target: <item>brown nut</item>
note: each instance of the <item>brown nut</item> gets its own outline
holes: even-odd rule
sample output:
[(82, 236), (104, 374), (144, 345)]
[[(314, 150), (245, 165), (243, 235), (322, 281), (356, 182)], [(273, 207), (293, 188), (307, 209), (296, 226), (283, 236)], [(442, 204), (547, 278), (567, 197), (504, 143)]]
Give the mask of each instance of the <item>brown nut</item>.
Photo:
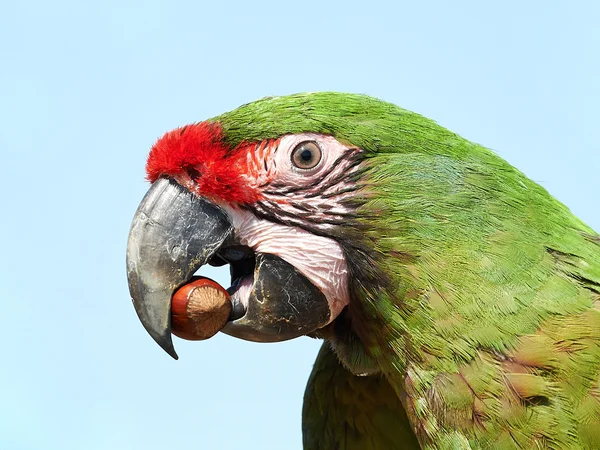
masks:
[(191, 282), (183, 286), (174, 293), (172, 300), (171, 316), (172, 322), (172, 333), (183, 339), (190, 340), (202, 340), (210, 338), (223, 328), (229, 319), (232, 310), (232, 306), (229, 294), (225, 289), (213, 280), (199, 276)]

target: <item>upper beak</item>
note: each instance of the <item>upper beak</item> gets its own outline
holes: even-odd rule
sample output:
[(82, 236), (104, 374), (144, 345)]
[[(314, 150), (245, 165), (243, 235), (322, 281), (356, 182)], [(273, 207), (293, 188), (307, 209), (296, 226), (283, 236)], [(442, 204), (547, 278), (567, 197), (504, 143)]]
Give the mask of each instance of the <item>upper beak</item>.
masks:
[(219, 248), (232, 233), (232, 227), (225, 213), (217, 207), (203, 198), (196, 196), (172, 180), (161, 178), (152, 185), (139, 206), (133, 219), (127, 247), (127, 270), (129, 287), (134, 306), (139, 318), (147, 331), (164, 350), (174, 358), (178, 358), (173, 346), (171, 335), (171, 297), (176, 290), (190, 280), (193, 275)]
[(260, 253), (251, 255), (246, 259), (228, 259), (227, 245), (236, 246), (233, 228), (227, 214), (208, 200), (193, 194), (171, 179), (161, 178), (153, 184), (139, 206), (132, 223), (127, 248), (127, 267), (129, 288), (137, 314), (147, 331), (166, 352), (177, 360), (171, 337), (171, 298), (175, 291), (190, 280), (196, 271), (218, 252), (216, 258), (231, 264), (232, 282), (243, 280), (251, 284), (240, 302), (240, 292), (232, 294), (234, 313), (222, 331), (239, 338), (262, 342), (282, 341), (307, 334), (329, 323), (331, 314), (328, 302), (324, 294), (293, 266), (276, 255)]

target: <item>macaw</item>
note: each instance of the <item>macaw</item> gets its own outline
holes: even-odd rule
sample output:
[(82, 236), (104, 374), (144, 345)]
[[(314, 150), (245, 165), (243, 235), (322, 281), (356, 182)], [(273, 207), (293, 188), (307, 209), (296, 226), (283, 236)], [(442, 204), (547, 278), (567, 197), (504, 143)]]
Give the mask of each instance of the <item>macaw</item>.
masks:
[(186, 284), (204, 264), (230, 265), (232, 314), (222, 332), (256, 342), (282, 341), (306, 335), (324, 340), (306, 389), (303, 410), (304, 449), (567, 449), (600, 448), (600, 236), (537, 184), (488, 149), (464, 139), (420, 115), (368, 96), (326, 92), (264, 98), (203, 122), (195, 123), (168, 132), (151, 148), (146, 167), (151, 186), (135, 214), (128, 242), (127, 267), (131, 295), (139, 318), (151, 336), (169, 354), (176, 357), (171, 337), (170, 301), (175, 289)]

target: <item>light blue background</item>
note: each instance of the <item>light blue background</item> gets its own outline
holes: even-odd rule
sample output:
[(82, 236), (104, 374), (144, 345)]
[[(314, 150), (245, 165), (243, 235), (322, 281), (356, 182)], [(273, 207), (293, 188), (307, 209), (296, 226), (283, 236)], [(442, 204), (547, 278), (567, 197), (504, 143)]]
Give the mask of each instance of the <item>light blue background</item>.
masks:
[[(424, 114), (465, 137), (488, 146), (543, 185), (590, 225), (600, 231), (599, 192), (600, 9), (596, 1), (562, 2), (557, 1), (459, 2), (367, 2), (360, 7), (344, 2), (292, 2), (211, 4), (167, 1), (33, 2), (8, 0), (0, 5), (0, 151), (2, 202), (0, 228), (0, 299), (2, 306), (2, 360), (0, 370), (0, 449), (301, 449), (300, 416), (303, 389), (319, 344), (307, 338), (281, 344), (252, 344), (220, 335), (204, 343), (175, 342), (181, 359), (176, 363), (151, 341), (139, 323), (129, 300), (124, 266), (125, 248), (130, 220), (145, 191), (144, 164), (149, 148), (164, 131), (189, 122), (202, 120), (260, 97), (301, 91), (332, 90), (368, 93)], [(226, 271), (205, 273), (227, 284)]]

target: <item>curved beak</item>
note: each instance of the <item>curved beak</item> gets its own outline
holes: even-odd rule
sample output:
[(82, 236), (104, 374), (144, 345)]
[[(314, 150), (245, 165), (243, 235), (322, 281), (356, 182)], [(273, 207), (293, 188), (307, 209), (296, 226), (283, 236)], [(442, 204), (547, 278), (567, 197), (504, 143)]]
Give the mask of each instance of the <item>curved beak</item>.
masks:
[(130, 231), (127, 249), (127, 270), (130, 293), (138, 316), (148, 333), (172, 358), (178, 358), (173, 346), (171, 334), (171, 298), (176, 290), (190, 281), (196, 271), (210, 260), (211, 265), (230, 263), (233, 288), (229, 288), (233, 305), (233, 313), (222, 331), (232, 336), (258, 342), (271, 342), (287, 340), (310, 333), (330, 322), (331, 311), (326, 297), (314, 284), (293, 266), (276, 255), (255, 252), (235, 242), (234, 231), (227, 213), (206, 199), (193, 194), (171, 179), (161, 178), (152, 185), (136, 211)]
[(177, 289), (188, 282), (196, 271), (216, 252), (226, 239), (232, 235), (233, 228), (224, 212), (210, 202), (193, 194), (172, 180), (161, 178), (152, 185), (139, 206), (134, 216), (129, 235), (126, 260), (129, 288), (135, 309), (142, 324), (155, 341), (173, 358), (178, 358), (173, 346), (171, 335), (171, 297)]

